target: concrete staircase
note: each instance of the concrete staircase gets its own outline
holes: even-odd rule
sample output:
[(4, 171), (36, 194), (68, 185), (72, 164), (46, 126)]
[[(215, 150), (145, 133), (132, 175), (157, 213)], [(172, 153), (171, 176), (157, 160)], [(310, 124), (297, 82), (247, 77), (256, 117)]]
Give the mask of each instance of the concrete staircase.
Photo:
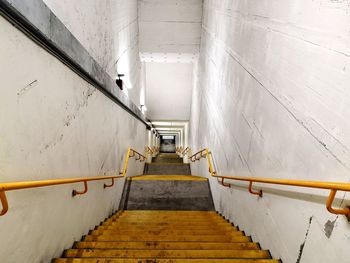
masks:
[(154, 158), (153, 159), (152, 163), (148, 164), (145, 165), (145, 167), (144, 174), (153, 175), (191, 175), (190, 165), (189, 164), (185, 164), (183, 163), (183, 159), (178, 156), (177, 154), (161, 153), (156, 157)]
[(182, 164), (175, 155), (162, 155), (155, 159), (155, 165), (161, 167), (159, 171), (166, 171), (165, 175), (146, 175), (129, 178), (126, 182), (120, 207), (120, 211), (108, 218), (83, 238), (81, 242), (76, 242), (72, 248), (65, 251), (62, 258), (53, 260), (54, 263), (117, 263), (121, 262), (154, 263), (207, 262), (218, 263), (222, 262), (231, 263), (276, 263), (280, 261), (271, 259), (269, 252), (260, 248), (259, 244), (252, 242), (251, 238), (214, 211), (214, 207), (207, 179), (189, 175), (179, 175), (175, 173)]
[(76, 242), (72, 248), (65, 251), (62, 259), (55, 259), (53, 263), (117, 263), (121, 262), (156, 263), (200, 262), (253, 263), (276, 263), (280, 261), (271, 259), (269, 252), (265, 250), (261, 250), (259, 244), (255, 243), (241, 231), (215, 212), (211, 211), (130, 211), (119, 212), (107, 219), (83, 238), (82, 242)]

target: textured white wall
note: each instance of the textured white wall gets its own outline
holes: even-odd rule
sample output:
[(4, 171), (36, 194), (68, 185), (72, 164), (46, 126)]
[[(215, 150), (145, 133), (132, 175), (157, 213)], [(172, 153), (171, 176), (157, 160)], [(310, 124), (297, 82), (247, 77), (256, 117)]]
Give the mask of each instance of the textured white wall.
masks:
[[(65, 178), (104, 175), (111, 175), (119, 172), (122, 164), (122, 160), (128, 146), (132, 146), (141, 152), (146, 144), (146, 129), (144, 125), (82, 79), (59, 61), (33, 42), (0, 16), (0, 29), (1, 33), (0, 54), (1, 87), (0, 94), (0, 182), (6, 182)], [(78, 240), (92, 228), (117, 209), (122, 191), (123, 181), (119, 180), (113, 188), (102, 189), (105, 182), (90, 182), (88, 194), (72, 198), (71, 194), (73, 189), (82, 190), (83, 184), (66, 185), (8, 192), (9, 212), (0, 218), (0, 262), (5, 263), (21, 262), (25, 263), (40, 262), (49, 262), (54, 257), (60, 256), (64, 249), (71, 247), (74, 241)], [(129, 174), (141, 174), (144, 165), (131, 162)]]
[(110, 75), (112, 78), (116, 78), (117, 74), (125, 74), (124, 80), (126, 89), (123, 89), (138, 107), (140, 104), (140, 85), (140, 71), (139, 46), (138, 13), (137, 0), (77, 0), (73, 1), (67, 0), (43, 0), (48, 6), (82, 44), (88, 51)]
[(193, 63), (145, 63), (146, 71), (146, 95), (147, 117), (153, 120), (189, 120), (190, 114), (193, 78)]
[(202, 8), (202, 0), (139, 0), (139, 15), (140, 37), (140, 48), (141, 52), (156, 53), (198, 53), (199, 49), (201, 30)]
[[(223, 1), (205, 0), (204, 7), (201, 50), (195, 89), (193, 93), (191, 123), (191, 140), (195, 150), (207, 145), (212, 150), (219, 173), (260, 177), (291, 178), (308, 180), (349, 181), (350, 159), (350, 131), (349, 112), (350, 100), (350, 48), (350, 8), (347, 1), (305, 0), (272, 1), (227, 0)], [(248, 194), (246, 188), (237, 187), (227, 190), (211, 179), (211, 185), (217, 209), (226, 215), (266, 248), (271, 250), (274, 257), (281, 257), (285, 263), (310, 263), (349, 262), (350, 226), (345, 217), (328, 214), (324, 204), (328, 191), (309, 190), (266, 185), (264, 198), (260, 199)], [(208, 175), (206, 162), (192, 166), (192, 172)], [(336, 205), (349, 203), (349, 196), (339, 192)]]

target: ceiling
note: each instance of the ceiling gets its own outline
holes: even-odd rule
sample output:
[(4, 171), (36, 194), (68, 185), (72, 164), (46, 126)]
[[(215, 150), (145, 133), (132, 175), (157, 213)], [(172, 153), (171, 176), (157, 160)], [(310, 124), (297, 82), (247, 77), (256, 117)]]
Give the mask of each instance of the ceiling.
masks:
[(139, 40), (140, 58), (142, 62), (143, 81), (145, 88), (145, 102), (147, 110), (146, 114), (149, 119), (154, 120), (189, 120), (190, 116), (190, 108), (193, 83), (193, 66), (198, 58), (201, 34), (202, 12), (202, 0), (139, 0)]

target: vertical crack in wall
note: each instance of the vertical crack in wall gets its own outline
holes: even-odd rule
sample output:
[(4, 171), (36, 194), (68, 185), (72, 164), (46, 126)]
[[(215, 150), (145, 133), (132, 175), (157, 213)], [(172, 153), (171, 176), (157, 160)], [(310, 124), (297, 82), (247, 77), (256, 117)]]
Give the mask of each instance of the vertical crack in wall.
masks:
[(305, 236), (303, 243), (300, 246), (298, 257), (296, 263), (300, 263), (301, 261), (301, 259), (305, 245), (310, 229), (313, 218), (313, 217), (312, 215), (309, 219), (309, 223), (308, 226)]

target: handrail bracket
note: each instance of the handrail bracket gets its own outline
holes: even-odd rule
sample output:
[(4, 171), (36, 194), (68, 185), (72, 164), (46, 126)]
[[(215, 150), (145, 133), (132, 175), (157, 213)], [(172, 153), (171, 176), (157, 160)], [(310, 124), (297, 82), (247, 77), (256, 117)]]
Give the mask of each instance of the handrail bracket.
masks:
[(263, 195), (263, 194), (262, 190), (256, 191), (255, 191), (252, 189), (253, 183), (251, 180), (249, 183), (249, 192), (254, 195), (259, 195), (257, 196), (262, 197)]
[(83, 195), (83, 194), (87, 193), (88, 189), (88, 185), (87, 181), (84, 181), (84, 190), (82, 191), (73, 190), (72, 193), (73, 196), (79, 195)]
[(0, 212), (0, 216), (1, 216), (5, 215), (8, 211), (8, 203), (5, 191), (0, 191), (0, 199), (2, 206), (2, 210)]
[(111, 184), (107, 185), (108, 184), (104, 184), (104, 188), (107, 188), (115, 186), (114, 185), (114, 183), (115, 181), (113, 177), (111, 180), (112, 181)]
[(332, 207), (337, 191), (337, 190), (332, 189), (330, 192), (329, 196), (327, 200), (326, 207), (329, 212), (333, 214), (339, 215), (343, 215), (347, 216), (348, 219), (350, 219), (350, 208), (348, 207), (347, 207), (343, 209), (336, 209)]

